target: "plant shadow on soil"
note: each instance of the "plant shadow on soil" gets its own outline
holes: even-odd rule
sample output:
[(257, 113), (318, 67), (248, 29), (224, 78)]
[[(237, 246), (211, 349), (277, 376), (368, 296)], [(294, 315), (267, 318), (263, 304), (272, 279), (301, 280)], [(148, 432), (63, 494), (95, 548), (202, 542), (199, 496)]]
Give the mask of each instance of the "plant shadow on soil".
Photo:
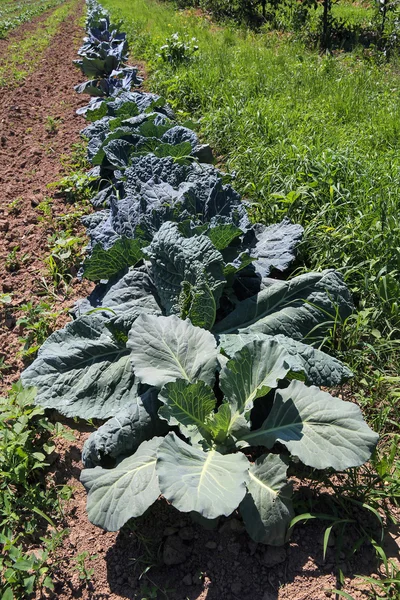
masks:
[(377, 572), (378, 565), (373, 548), (365, 544), (354, 557), (348, 558), (347, 553), (355, 542), (355, 532), (348, 529), (340, 550), (333, 540), (333, 535), (324, 560), (323, 555), (323, 542), (324, 530), (328, 525), (314, 521), (311, 526), (300, 525), (295, 528), (289, 544), (279, 548), (257, 544), (250, 540), (241, 521), (234, 517), (221, 518), (217, 529), (208, 531), (193, 522), (189, 516), (180, 513), (165, 501), (158, 501), (140, 518), (120, 531), (113, 546), (106, 551), (107, 578), (111, 591), (121, 597), (134, 600), (140, 591), (146, 598), (150, 589), (160, 594), (150, 597), (193, 600), (203, 598), (212, 599), (273, 600), (287, 597), (281, 593), (283, 586), (291, 583), (300, 576), (310, 591), (309, 598), (325, 597), (324, 591), (337, 587), (336, 568), (340, 568), (346, 577), (352, 578), (354, 574), (367, 575)]

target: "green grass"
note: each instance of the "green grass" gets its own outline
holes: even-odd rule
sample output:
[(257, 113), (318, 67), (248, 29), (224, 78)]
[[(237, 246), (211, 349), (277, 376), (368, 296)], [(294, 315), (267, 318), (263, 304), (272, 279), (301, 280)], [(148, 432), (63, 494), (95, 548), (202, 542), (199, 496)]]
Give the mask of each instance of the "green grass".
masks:
[(361, 25), (365, 26), (373, 20), (375, 12), (371, 4), (369, 7), (367, 3), (361, 4), (349, 2), (339, 2), (332, 5), (332, 14), (334, 18), (342, 19), (350, 25)]

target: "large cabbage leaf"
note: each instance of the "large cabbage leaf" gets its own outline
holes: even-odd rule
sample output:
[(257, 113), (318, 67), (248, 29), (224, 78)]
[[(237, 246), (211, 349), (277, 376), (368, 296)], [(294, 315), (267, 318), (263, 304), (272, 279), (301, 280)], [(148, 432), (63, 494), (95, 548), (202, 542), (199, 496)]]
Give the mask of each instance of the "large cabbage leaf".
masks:
[(127, 197), (120, 200), (111, 202), (111, 215), (110, 219), (113, 230), (120, 236), (134, 237), (139, 227), (140, 233), (150, 241), (154, 235), (165, 221), (177, 221), (182, 219), (183, 202), (190, 184), (182, 183), (176, 190), (169, 183), (144, 183), (141, 187), (140, 193), (134, 196)]
[(363, 419), (360, 408), (354, 403), (343, 401), (314, 386), (306, 387), (301, 381), (293, 381), (286, 389), (276, 391), (273, 406), (268, 416), (260, 428), (246, 433), (243, 429), (238, 437), (250, 445), (272, 448), (277, 441), (287, 447), (291, 454), (298, 457), (304, 464), (318, 469), (333, 468), (340, 471), (363, 464), (369, 458), (377, 443), (378, 435), (371, 430)]
[(101, 143), (105, 138), (109, 132), (110, 117), (105, 116), (91, 123), (87, 126), (81, 131), (81, 135), (89, 140), (88, 153), (88, 159), (91, 161), (96, 152), (92, 150), (90, 144), (91, 140), (96, 140), (96, 151), (100, 147)]
[(134, 452), (142, 442), (155, 436), (165, 434), (168, 428), (165, 422), (158, 418), (157, 411), (160, 404), (157, 398), (158, 389), (152, 388), (140, 396), (136, 396), (134, 400), (120, 409), (113, 417), (91, 434), (84, 444), (82, 455), (82, 461), (86, 469), (98, 466), (110, 467), (112, 462), (124, 455), (128, 455)]
[(321, 339), (337, 320), (345, 319), (351, 313), (353, 306), (348, 288), (344, 284), (342, 276), (338, 272), (331, 270), (326, 270), (319, 273), (313, 272), (304, 274), (287, 281), (268, 280), (268, 285), (257, 294), (237, 304), (236, 308), (225, 318), (214, 326), (214, 332), (218, 334), (226, 333), (263, 333), (271, 335), (281, 334), (297, 340), (310, 340)]
[(74, 86), (75, 91), (78, 93), (85, 93), (91, 96), (100, 98), (113, 96), (120, 91), (128, 91), (135, 85), (140, 85), (143, 80), (137, 74), (137, 68), (133, 67), (124, 67), (113, 71), (109, 76), (102, 78), (97, 78)]
[[(176, 128), (165, 116), (158, 113), (151, 113), (128, 117), (122, 116), (114, 118), (104, 117), (99, 121), (92, 123), (83, 130), (81, 134), (89, 139), (88, 150), (88, 159), (95, 165), (104, 165), (108, 168), (127, 168), (131, 161), (131, 157), (144, 148), (146, 152), (153, 151), (157, 148), (171, 146), (162, 142), (164, 132)], [(188, 143), (185, 154), (191, 154), (195, 147)], [(179, 146), (179, 145), (171, 147), (171, 152)], [(185, 131), (187, 128), (177, 128)], [(166, 153), (165, 156), (174, 155)], [(154, 137), (149, 137), (152, 133)]]
[(107, 327), (107, 321), (102, 315), (90, 314), (80, 317), (49, 337), (40, 349), (37, 359), (22, 373), (21, 377), (24, 387), (37, 387), (36, 402), (46, 408), (52, 408), (69, 417), (79, 417), (83, 419), (104, 419), (114, 415), (121, 407), (130, 402), (136, 397), (137, 389), (128, 350), (124, 340), (118, 336), (114, 336)]
[(133, 455), (125, 459), (112, 469), (104, 469), (98, 466), (93, 469), (84, 469), (81, 474), (81, 481), (88, 492), (87, 510), (89, 519), (92, 523), (109, 531), (117, 531), (131, 518), (141, 516), (154, 502), (160, 494), (157, 476), (155, 470), (157, 449), (164, 438), (155, 436), (151, 441), (144, 441)]
[(127, 138), (122, 137), (119, 139), (114, 139), (110, 141), (107, 140), (107, 142), (104, 146), (104, 155), (107, 160), (107, 164), (116, 169), (124, 169), (129, 165), (130, 161), (130, 156), (132, 152), (132, 148), (133, 144), (131, 137)]
[(261, 455), (249, 469), (249, 479), (247, 483), (248, 492), (240, 505), (240, 511), (247, 531), (254, 541), (274, 546), (280, 546), (285, 543), (287, 527), (294, 515), (291, 499), (292, 485), (287, 482), (286, 475), (288, 464), (286, 460), (278, 454)]
[(233, 357), (220, 372), (220, 387), (233, 409), (240, 414), (251, 410), (256, 399), (265, 395), (272, 389), (278, 387), (278, 381), (284, 379), (291, 370), (292, 359), (288, 352), (274, 340), (254, 340), (235, 353)]
[(100, 244), (96, 244), (93, 248), (91, 256), (86, 259), (83, 264), (83, 276), (93, 281), (98, 281), (108, 279), (121, 272), (128, 267), (134, 266), (143, 259), (143, 254), (142, 249), (145, 244), (139, 239), (131, 239), (123, 237), (115, 242), (110, 249), (104, 249)]
[(209, 429), (207, 420), (214, 411), (216, 404), (216, 398), (211, 388), (201, 380), (191, 383), (182, 379), (180, 379), (175, 382), (166, 384), (162, 389), (159, 397), (163, 405), (159, 411), (160, 417), (166, 420), (170, 426), (178, 426), (183, 435), (187, 438), (191, 439), (192, 443), (200, 437), (205, 439), (209, 438)]
[(210, 328), (214, 323), (221, 295), (226, 282), (223, 272), (224, 262), (221, 254), (216, 249), (208, 237), (203, 235), (186, 238), (180, 234), (178, 226), (170, 222), (163, 224), (158, 233), (154, 237), (152, 243), (144, 251), (151, 260), (154, 279), (161, 302), (167, 314), (178, 314), (189, 317), (195, 325)]
[(87, 234), (90, 240), (90, 242), (87, 250), (88, 255), (96, 245), (100, 245), (104, 249), (109, 249), (117, 242), (120, 237), (113, 229), (111, 217), (109, 209), (104, 209), (86, 216), (82, 220), (83, 224), (87, 227)]
[(122, 126), (109, 132), (103, 132), (97, 137), (92, 137), (89, 142), (88, 147), (88, 158), (93, 165), (115, 169), (127, 166), (130, 153), (136, 144), (140, 142), (142, 138), (138, 135), (129, 126)]
[(112, 277), (106, 284), (102, 283), (98, 284), (88, 298), (78, 301), (72, 311), (74, 315), (78, 316), (93, 310), (103, 308), (108, 316), (115, 315), (122, 316), (133, 310), (142, 310), (149, 314), (161, 314), (160, 308), (157, 302), (157, 295), (154, 283), (145, 268), (135, 269), (130, 267), (127, 272), (117, 276)]
[(243, 212), (243, 219), (245, 214), (244, 206), (240, 200), (240, 195), (229, 185), (224, 184), (223, 174), (212, 166), (194, 163), (187, 165), (177, 164), (171, 157), (160, 158), (151, 154), (138, 157), (132, 159), (132, 165), (125, 171), (126, 181), (124, 185), (127, 197), (140, 193), (141, 187), (144, 183), (167, 183), (176, 189), (184, 182), (195, 184), (195, 196), (199, 198), (200, 210), (204, 215), (204, 219), (209, 219), (218, 214), (226, 216), (231, 215), (233, 205)]
[(91, 57), (85, 56), (80, 60), (74, 61), (77, 66), (81, 69), (82, 73), (88, 77), (95, 79), (100, 77), (109, 76), (113, 71), (119, 67), (120, 56), (117, 54), (119, 54), (117, 49), (116, 51), (108, 53), (99, 52), (97, 57)]
[(131, 197), (136, 201), (138, 193), (139, 195), (143, 184), (162, 183), (167, 183), (176, 189), (182, 183), (187, 181), (190, 172), (193, 167), (190, 165), (181, 165), (174, 162), (172, 158), (159, 158), (151, 154), (132, 158), (131, 166), (125, 170), (124, 195)]
[(321, 386), (327, 386), (331, 387), (336, 386), (342, 383), (353, 375), (350, 369), (345, 365), (335, 358), (318, 349), (283, 335), (270, 336), (262, 333), (250, 333), (246, 334), (222, 334), (219, 338), (220, 346), (227, 355), (231, 357), (239, 350), (253, 340), (274, 340), (287, 351), (291, 358), (291, 370), (295, 372), (304, 372), (307, 384)]
[(176, 316), (164, 317), (157, 317), (149, 315), (141, 315), (135, 322), (129, 334), (128, 347), (131, 351), (131, 358), (136, 375), (141, 382), (160, 388), (167, 383), (180, 378), (190, 382), (200, 379), (211, 386), (214, 382), (217, 365), (217, 357), (218, 353), (215, 340), (209, 332), (195, 326), (188, 320), (183, 321)]
[(174, 507), (183, 512), (195, 511), (207, 519), (213, 519), (221, 515), (229, 515), (236, 509), (246, 493), (246, 483), (248, 476), (249, 462), (243, 454), (224, 455), (215, 450), (204, 451), (193, 447), (178, 438), (174, 433), (169, 433), (159, 447), (157, 454), (157, 463), (156, 468), (161, 492)]
[(212, 418), (214, 435), (215, 439), (221, 443), (229, 443), (232, 436), (236, 438), (240, 437), (242, 431), (247, 432), (255, 401), (267, 395), (270, 391), (278, 386), (278, 382), (288, 377), (291, 373), (293, 360), (286, 350), (273, 339), (255, 340), (242, 347), (221, 369), (219, 380), (220, 388), (224, 395), (223, 404), (216, 415)]
[(189, 142), (193, 150), (198, 144), (198, 138), (195, 132), (187, 128), (180, 125), (175, 125), (162, 135), (161, 140), (164, 143), (176, 145), (185, 142)]
[(271, 225), (267, 227), (261, 224), (255, 225), (253, 229), (254, 235), (254, 239), (250, 246), (250, 251), (252, 256), (257, 259), (255, 264), (256, 270), (262, 277), (267, 277), (273, 269), (281, 271), (285, 271), (294, 259), (296, 249), (302, 238), (304, 230), (300, 225), (291, 223), (289, 219), (285, 218), (281, 223)]

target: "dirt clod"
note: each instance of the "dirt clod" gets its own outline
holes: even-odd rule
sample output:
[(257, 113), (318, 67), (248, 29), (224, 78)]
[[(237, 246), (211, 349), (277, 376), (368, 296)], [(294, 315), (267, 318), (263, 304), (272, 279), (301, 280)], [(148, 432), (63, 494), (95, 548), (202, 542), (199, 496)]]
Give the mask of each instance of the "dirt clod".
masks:
[(262, 558), (263, 564), (268, 567), (272, 567), (279, 564), (284, 562), (286, 559), (286, 550), (282, 547), (267, 546)]
[(189, 541), (193, 540), (194, 538), (194, 531), (192, 527), (183, 527), (179, 532), (179, 536), (182, 540)]
[(163, 553), (163, 560), (165, 565), (177, 565), (185, 562), (189, 556), (191, 552), (191, 547), (185, 544), (176, 534), (172, 536), (168, 537), (165, 543)]
[(178, 529), (175, 527), (166, 527), (163, 532), (163, 535), (166, 537), (173, 535), (177, 533), (178, 533)]

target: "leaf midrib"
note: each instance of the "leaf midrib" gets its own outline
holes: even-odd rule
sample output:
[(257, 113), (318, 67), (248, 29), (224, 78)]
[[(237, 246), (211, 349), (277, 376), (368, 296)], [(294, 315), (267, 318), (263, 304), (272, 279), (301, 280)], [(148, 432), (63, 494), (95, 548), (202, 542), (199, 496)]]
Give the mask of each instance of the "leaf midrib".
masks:
[(190, 383), (193, 381), (189, 378), (189, 376), (184, 369), (179, 360), (177, 355), (173, 352), (172, 348), (167, 343), (164, 338), (163, 338), (162, 342), (164, 346), (175, 361), (177, 366), (179, 370), (187, 381)]
[(343, 429), (346, 431), (350, 431), (345, 426), (334, 423), (330, 423), (328, 422), (322, 423), (318, 421), (306, 420), (302, 421), (297, 421), (293, 422), (283, 425), (266, 429), (261, 429), (253, 431), (246, 435), (241, 437), (242, 440), (247, 440), (255, 438), (263, 434), (264, 433), (268, 434), (272, 433), (276, 431), (284, 431), (293, 427), (294, 426), (301, 426), (305, 428), (319, 427), (334, 427), (338, 429)]
[(197, 488), (200, 494), (200, 490), (203, 484), (203, 479), (205, 476), (207, 472), (209, 463), (212, 461), (213, 456), (215, 452), (216, 451), (213, 450), (209, 451), (206, 459), (203, 466)]
[[(58, 371), (61, 373), (66, 373), (75, 370), (79, 369), (82, 365), (86, 365), (90, 363), (94, 364), (96, 362), (104, 357), (111, 356), (121, 355), (120, 357), (124, 356), (124, 355), (128, 356), (129, 352), (129, 349), (120, 349), (113, 351), (101, 352), (90, 358), (74, 363), (74, 367)], [(115, 364), (115, 361), (112, 361), (111, 364)]]
[(257, 477), (249, 470), (249, 474), (250, 478), (254, 480), (260, 487), (264, 488), (274, 495), (274, 496), (278, 497), (279, 493), (269, 486), (267, 484)]
[[(117, 480), (118, 483), (125, 479), (127, 477), (132, 477), (141, 470), (144, 469), (148, 468), (148, 467), (156, 464), (157, 459), (155, 458), (151, 460), (151, 461), (129, 470)], [(109, 491), (112, 491), (114, 489), (116, 482), (114, 482)]]

